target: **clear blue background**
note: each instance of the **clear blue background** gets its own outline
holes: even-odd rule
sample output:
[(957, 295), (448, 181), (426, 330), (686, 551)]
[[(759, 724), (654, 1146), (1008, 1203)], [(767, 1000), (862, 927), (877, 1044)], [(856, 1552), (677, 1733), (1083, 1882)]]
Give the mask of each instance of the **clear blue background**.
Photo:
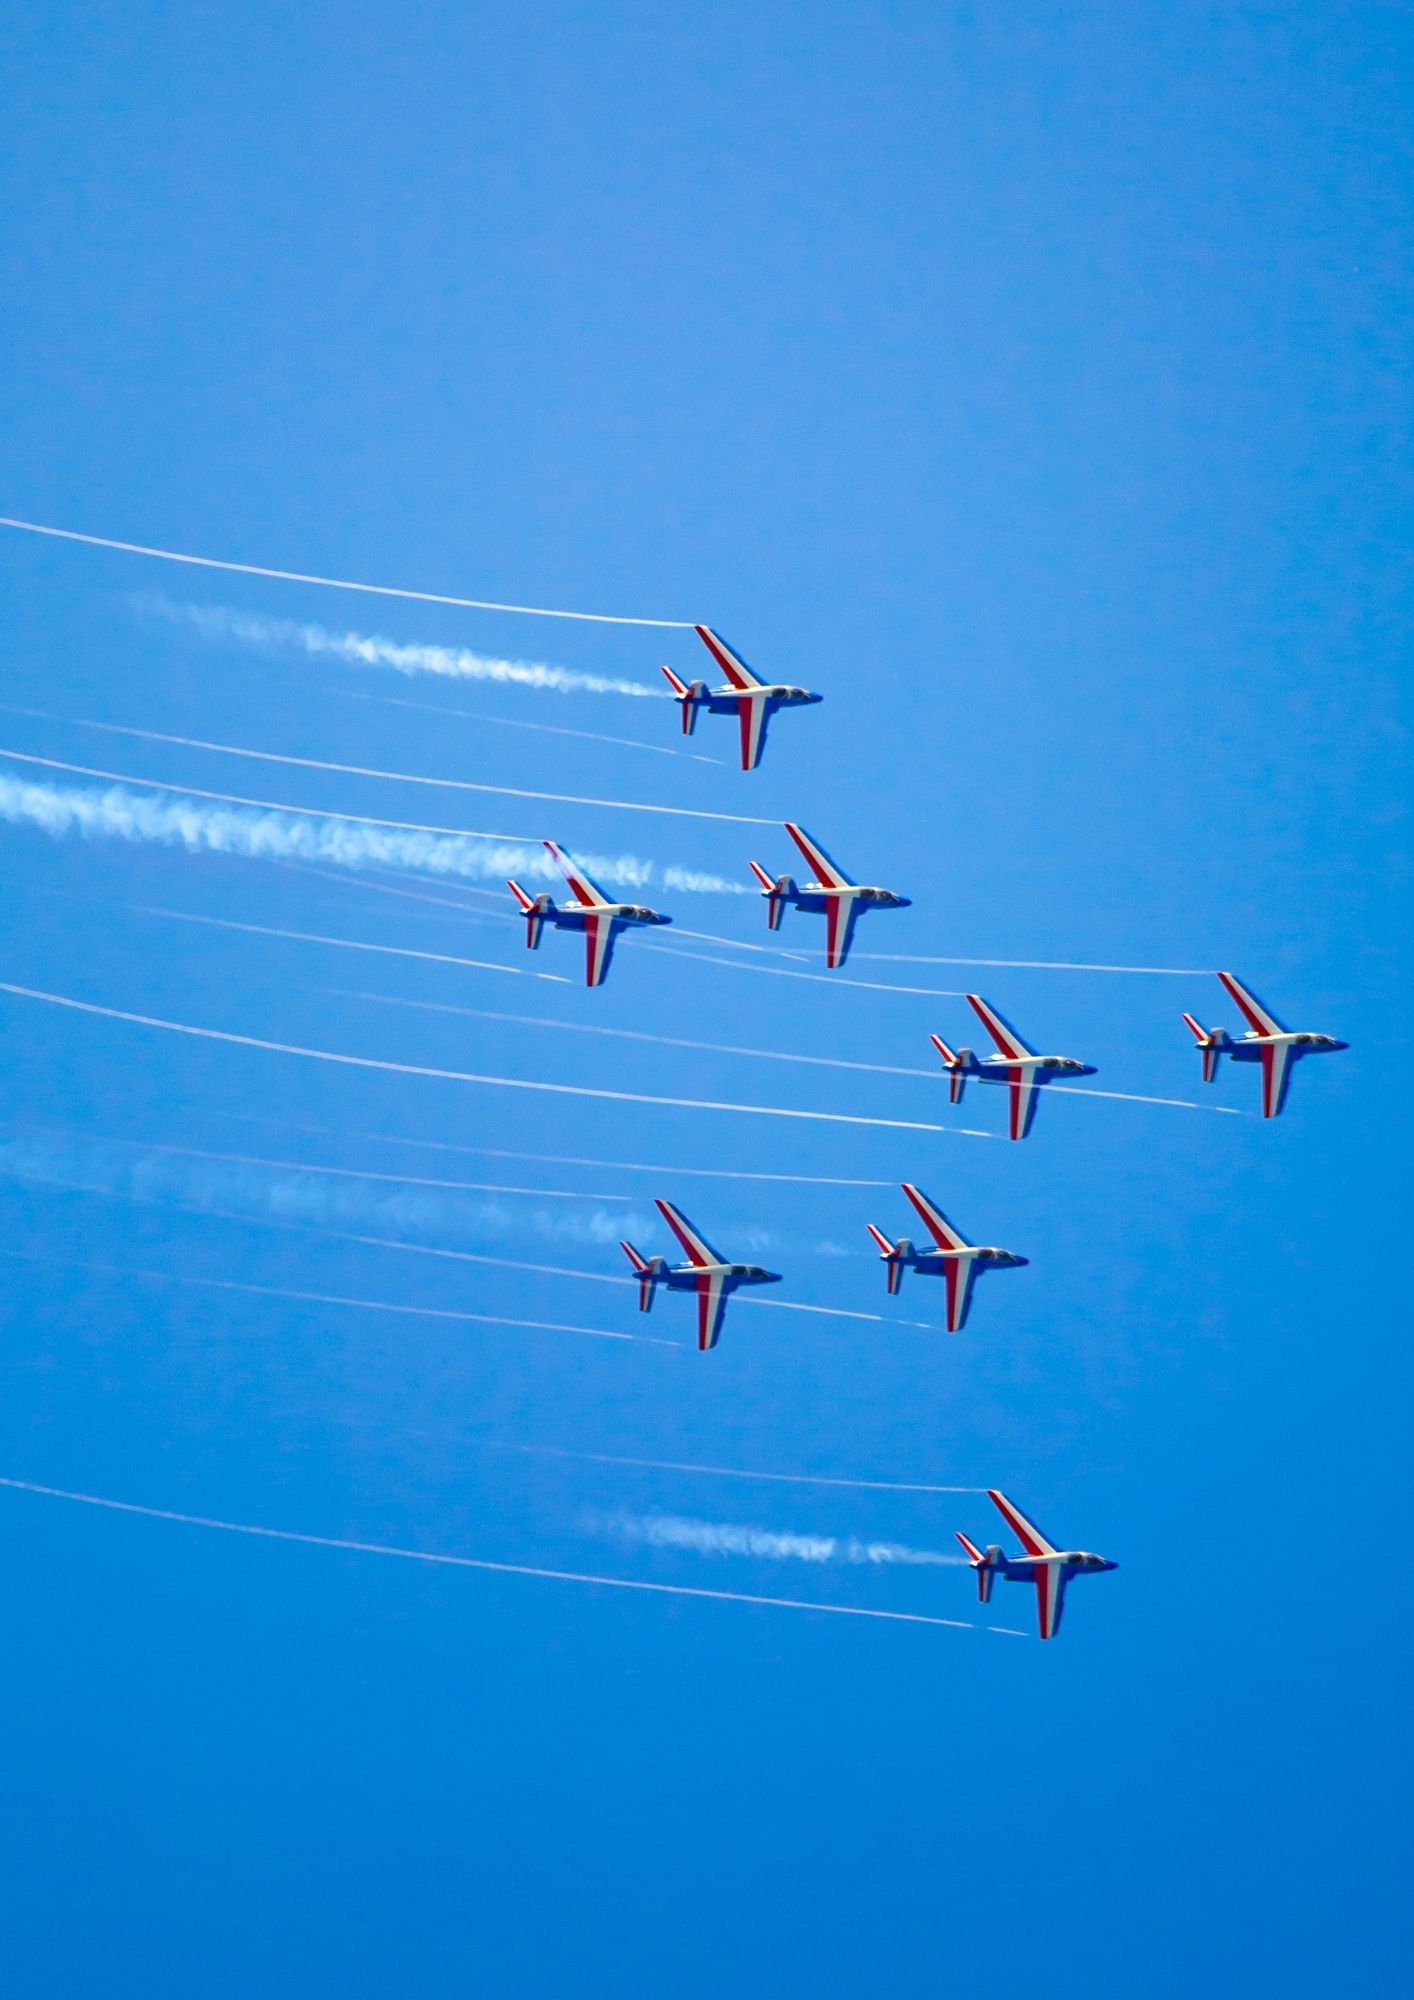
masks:
[[(68, 720), (3, 719), (8, 746), (185, 783), (397, 817), (461, 821), (740, 874), (748, 854), (786, 866), (784, 835), (579, 809), (535, 810), (93, 737), (80, 716), (429, 773), (804, 819), (858, 872), (917, 899), (860, 927), (861, 950), (1238, 968), (1291, 1022), (1349, 1036), (1349, 1054), (1302, 1066), (1281, 1124), (1103, 1100), (1048, 1101), (1027, 1147), (478, 1092), (296, 1063), (5, 1001), (4, 1123), (1, 1473), (201, 1513), (456, 1553), (974, 1617), (962, 1570), (879, 1575), (604, 1545), (581, 1526), (585, 1506), (944, 1544), (993, 1531), (986, 1500), (759, 1486), (525, 1456), (505, 1444), (1012, 1490), (1057, 1536), (1119, 1557), (1117, 1574), (1077, 1588), (1056, 1644), (421, 1569), (0, 1495), (7, 1986), (24, 1996), (244, 1994), (1397, 1994), (1407, 1978), (1408, 1340), (1401, 711), (1407, 686), (1409, 10), (1374, 6), (168, 6), (15, 7), (5, 27), (4, 512), (239, 559), (454, 592), (716, 622), (763, 669), (822, 689), (825, 706), (779, 722), (758, 775), (338, 698), (337, 686), (674, 743), (667, 704), (406, 683), (217, 646), (131, 613), (137, 590), (642, 677), (698, 664), (691, 634), (548, 625), (201, 575), (12, 535), (4, 543), (6, 698)], [(961, 1034), (963, 1002), (790, 982), (624, 946), (603, 993), (172, 925), (142, 904), (522, 963), (514, 930), (269, 867), (3, 830), (7, 978), (181, 1020), (412, 1061), (668, 1093), (943, 1119), (942, 1084), (671, 1051), (330, 997), (331, 987), (927, 1068), (927, 1033)], [(971, 1230), (1033, 1259), (983, 1287), (964, 1336), (734, 1307), (715, 1356), (336, 1310), (82, 1271), (95, 1263), (638, 1331), (629, 1291), (381, 1251), (211, 1213), (95, 1142), (169, 1143), (358, 1167), (676, 1197), (728, 1248), (756, 1241), (797, 1300), (881, 1309), (863, 1222), (903, 1227), (901, 1195), (527, 1166), (375, 1143), (361, 1134), (689, 1166), (919, 1180)], [(1102, 1087), (1198, 1099), (1180, 1008), (1229, 1021), (1215, 981), (995, 970), (982, 987), (1042, 1043), (1098, 1061)], [(578, 1240), (567, 1204), (460, 1199), (405, 1233), (369, 1199), (357, 1230), (615, 1272), (618, 1250)], [(757, 903), (681, 896), (683, 924), (764, 939)], [(53, 1186), (35, 1166), (41, 1132), (58, 1159), (98, 1161), (87, 1190)], [(883, 981), (960, 988), (946, 968), (875, 966)], [(662, 1300), (651, 1330), (688, 1341), (685, 1302)], [(578, 945), (549, 938), (538, 966), (578, 973)], [(1247, 1070), (1211, 1095), (1252, 1109)]]

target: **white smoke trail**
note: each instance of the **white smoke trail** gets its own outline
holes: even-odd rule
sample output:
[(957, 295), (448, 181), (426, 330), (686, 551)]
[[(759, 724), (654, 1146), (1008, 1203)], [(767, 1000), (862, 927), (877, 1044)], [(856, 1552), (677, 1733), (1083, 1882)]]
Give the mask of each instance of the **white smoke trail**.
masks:
[(838, 988), (850, 988), (908, 996), (966, 998), (961, 990), (929, 989), (856, 979), (833, 972), (812, 973), (792, 970), (786, 967), (762, 965), (753, 960), (726, 960), (694, 951), (686, 951), (675, 945), (645, 942), (642, 948), (716, 966), (825, 984)]
[[(265, 860), (314, 859), (354, 870), (379, 866), (487, 880), (520, 873), (536, 881), (559, 883), (560, 875), (541, 846), (511, 844), (510, 838), (461, 830), (422, 829), (350, 815), (319, 812), (267, 802), (242, 800), (149, 780), (92, 773), (113, 780), (102, 790), (0, 776), (0, 817), (12, 824), (28, 824), (56, 839), (75, 833), (85, 838), (145, 842)], [(585, 866), (608, 883), (638, 891), (649, 886), (653, 864), (626, 856), (587, 858)], [(710, 887), (713, 877), (682, 878), (671, 885), (689, 890)], [(134, 783), (149, 788), (146, 794), (126, 789)], [(51, 764), (56, 761), (25, 757), (20, 761)], [(738, 885), (723, 882), (722, 887), (732, 894)], [(19, 757), (19, 753), (0, 749), (0, 756)]]
[(664, 1461), (552, 1447), (505, 1443), (496, 1448), (528, 1455), (569, 1459), (578, 1462), (755, 1481), (879, 1491), (958, 1495), (977, 1495), (987, 1490), (976, 1486), (944, 1485), (749, 1470), (702, 1463)]
[(710, 1556), (744, 1556), (776, 1561), (882, 1566), (962, 1566), (966, 1558), (891, 1542), (772, 1530), (750, 1525), (719, 1523), (672, 1515), (584, 1510), (576, 1522), (587, 1533), (657, 1548), (687, 1549)]
[(926, 956), (860, 951), (852, 955), (862, 960), (910, 964), (976, 966), (1015, 969), (1033, 969), (1147, 976), (1199, 977), (1211, 976), (1207, 971), (1184, 968), (1056, 961), (1021, 961), (1006, 959)]
[(396, 1303), (155, 1270), (30, 1255), (0, 1245), (0, 1256), (97, 1274), (179, 1286), (218, 1290), (284, 1300), (401, 1316), (578, 1335), (632, 1344), (651, 1344), (681, 1352), (677, 1342), (661, 1338), (570, 1324)]
[[(523, 1015), (346, 989), (327, 989), (336, 997), (356, 999), (367, 1003), (596, 1036), (670, 1048), (883, 1075), (902, 1076), (937, 1082), (938, 1070), (873, 1063), (737, 1045), (727, 1045), (611, 1027), (602, 1024)], [(992, 1134), (968, 1128), (948, 1127), (949, 1135), (989, 1138)]]
[[(426, 776), (266, 751), (88, 719), (77, 719), (74, 726), (132, 739), (210, 752), (257, 762), (476, 794), (755, 826), (773, 826), (776, 822), (759, 818), (675, 806), (526, 789), (488, 783)], [(62, 720), (43, 710), (9, 709), (13, 713), (47, 721)], [(753, 893), (747, 885), (740, 884), (741, 893)]]
[(7, 1490), (69, 1502), (138, 1517), (274, 1541), (367, 1554), (491, 1573), (722, 1602), (731, 1602), (953, 1629), (1011, 1632), (1010, 1628), (982, 1627), (963, 1621), (911, 1612), (813, 1602), (522, 1565), (313, 1534), (165, 1509), (1, 1475), (0, 1486)]
[(383, 636), (331, 631), (317, 623), (248, 615), (226, 608), (172, 603), (159, 597), (140, 601), (140, 609), (189, 626), (206, 639), (256, 647), (297, 651), (310, 658), (361, 668), (386, 668), (409, 677), (428, 675), (459, 682), (489, 682), (549, 692), (622, 695), (637, 698), (664, 699), (661, 689), (627, 678), (586, 673), (546, 663), (490, 657), (462, 647), (397, 642)]
[(621, 624), (672, 629), (691, 629), (692, 622), (618, 616), (487, 601), (296, 572), (179, 552), (37, 523), (13, 517), (0, 517), (0, 527), (32, 533), (40, 536), (149, 557), (186, 565), (375, 595), (461, 607), (599, 623)]
[(382, 694), (372, 694), (340, 687), (315, 687), (315, 692), (337, 699), (370, 703), (433, 714), (445, 719), (461, 720), (563, 736), (620, 747), (628, 747), (723, 768), (726, 760), (667, 744), (654, 743), (528, 719), (467, 710), (438, 703), (414, 701)]
[(548, 1155), (389, 1134), (357, 1132), (227, 1110), (223, 1115), (240, 1122), (324, 1136), (352, 1138), (362, 1143), (409, 1147), (483, 1158), (511, 1159), (551, 1165), (601, 1168), (671, 1177), (689, 1177), (742, 1181), (894, 1190), (896, 1182), (875, 1179), (779, 1173), (740, 1169), (710, 1169), (705, 1167), (624, 1161), (582, 1156)]
[(939, 1133), (945, 1129), (935, 1124), (804, 1109), (742, 1104), (728, 1101), (692, 1099), (458, 1071), (318, 1049), (140, 1014), (2, 981), (0, 992), (92, 1016), (224, 1044), (330, 1063), (342, 1067), (538, 1093), (871, 1128)]
[(554, 983), (575, 983), (566, 976), (446, 954), (247, 923), (190, 912), (180, 912), (154, 906), (131, 905), (139, 914), (236, 932), (450, 965), (464, 968), (490, 970), (517, 976), (527, 976)]
[(346, 1170), (305, 1167), (179, 1147), (82, 1140), (54, 1133), (34, 1132), (0, 1137), (0, 1174), (31, 1185), (45, 1185), (140, 1202), (185, 1202), (204, 1212), (244, 1211), (316, 1222), (369, 1221), (405, 1230), (461, 1230), (493, 1236), (536, 1236), (594, 1246), (616, 1243), (625, 1230), (649, 1227), (647, 1216), (610, 1214), (601, 1207), (577, 1206), (554, 1217), (494, 1203), (450, 1199), (452, 1190), (390, 1177), (391, 1184), (417, 1192), (374, 1193), (373, 1178)]

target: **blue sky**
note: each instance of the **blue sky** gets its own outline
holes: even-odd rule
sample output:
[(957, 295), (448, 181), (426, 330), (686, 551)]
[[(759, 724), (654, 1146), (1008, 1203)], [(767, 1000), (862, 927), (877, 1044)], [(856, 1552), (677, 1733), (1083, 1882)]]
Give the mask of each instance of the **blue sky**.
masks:
[[(1395, 1993), (1406, 1961), (1408, 1600), (1398, 1565), (1409, 1371), (1401, 1259), (1406, 944), (1408, 18), (1396, 8), (845, 7), (197, 8), (33, 8), (7, 25), (3, 512), (105, 536), (432, 592), (717, 624), (760, 669), (827, 696), (775, 725), (762, 770), (742, 776), (725, 723), (683, 745), (666, 701), (350, 664), (262, 620), (656, 686), (659, 662), (701, 671), (692, 633), (490, 615), (196, 571), (7, 533), (4, 749), (177, 787), (511, 836), (644, 863), (680, 930), (768, 943), (757, 901), (662, 886), (669, 867), (737, 881), (792, 859), (781, 830), (625, 810), (646, 803), (806, 823), (852, 871), (915, 899), (860, 926), (852, 985), (777, 976), (819, 966), (668, 935), (624, 942), (605, 990), (581, 989), (577, 942), (550, 936), (536, 960), (478, 883), (56, 832), (56, 787), (94, 798), (105, 781), (0, 761), (9, 983), (253, 1038), (450, 1071), (949, 1127), (920, 1132), (529, 1093), (327, 1065), (4, 997), (0, 1138), (5, 1478), (336, 1540), (984, 1623), (960, 1568), (847, 1558), (851, 1542), (933, 1554), (994, 1531), (982, 1496), (779, 1483), (605, 1463), (614, 1457), (919, 1486), (1005, 1486), (1055, 1534), (1123, 1565), (1075, 1588), (1058, 1642), (418, 1565), (0, 1493), (9, 1966), (25, 1994), (799, 1993)], [(640, 1321), (629, 1289), (426, 1250), (618, 1276), (622, 1228), (663, 1249), (655, 1193), (786, 1277), (774, 1298), (876, 1319), (733, 1306), (720, 1350), (698, 1358), (680, 1298)], [(1303, 1065), (1280, 1124), (1260, 1123), (1250, 1071), (1203, 1092), (1179, 1010), (1233, 1024), (1214, 978), (909, 964), (883, 954), (1238, 970), (1290, 1021), (1348, 1037), (1348, 1054)], [(1184, 1104), (1057, 1096), (1014, 1148), (986, 1091), (951, 1113), (926, 1038), (963, 1036), (973, 981), (1039, 1043), (1097, 1063), (1093, 1087)], [(889, 1303), (863, 1225), (904, 1230), (903, 1178), (1030, 1266), (987, 1282), (956, 1339), (920, 1281)], [(94, 730), (96, 722), (348, 765), (623, 802), (563, 807), (274, 764)], [(1032, 1628), (1028, 1597), (999, 1590), (994, 1622)], [(818, 954), (818, 925), (788, 916), (780, 945)], [(714, 1047), (582, 1035), (578, 1023)]]

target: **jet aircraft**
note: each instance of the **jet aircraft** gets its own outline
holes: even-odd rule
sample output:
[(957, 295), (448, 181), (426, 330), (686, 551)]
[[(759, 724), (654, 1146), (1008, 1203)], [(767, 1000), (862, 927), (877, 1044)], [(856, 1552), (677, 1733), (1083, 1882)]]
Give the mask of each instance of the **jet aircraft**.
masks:
[(692, 735), (699, 712), (705, 708), (709, 714), (734, 714), (739, 718), (742, 771), (750, 771), (759, 764), (769, 718), (780, 707), (817, 704), (823, 696), (799, 687), (763, 683), (723, 639), (705, 625), (694, 628), (726, 678), (726, 686), (711, 689), (700, 679), (685, 684), (667, 665), (661, 669), (679, 703), (683, 734)]
[(644, 906), (611, 902), (582, 870), (578, 869), (554, 842), (546, 840), (543, 844), (565, 876), (576, 900), (559, 906), (547, 892), (532, 898), (518, 882), (509, 879), (508, 885), (526, 919), (528, 950), (538, 949), (545, 924), (584, 933), (586, 941), (586, 984), (591, 987), (601, 985), (607, 974), (617, 931), (624, 926), (665, 925), (673, 919)]
[(812, 914), (824, 913), (827, 920), (827, 969), (838, 969), (847, 959), (855, 919), (861, 907), (908, 908), (912, 899), (885, 888), (856, 885), (834, 864), (826, 852), (797, 825), (788, 821), (784, 826), (814, 875), (799, 888), (788, 874), (774, 879), (755, 861), (748, 863), (767, 901), (768, 929), (778, 930), (787, 904)]
[(886, 1287), (891, 1296), (899, 1293), (905, 1269), (911, 1268), (923, 1276), (942, 1276), (946, 1283), (946, 1330), (952, 1334), (961, 1330), (966, 1321), (974, 1280), (979, 1271), (1023, 1267), (1029, 1259), (1004, 1249), (971, 1245), (917, 1186), (903, 1182), (902, 1189), (933, 1238), (936, 1248), (917, 1251), (907, 1237), (891, 1242), (872, 1222), (866, 1226), (886, 1265)]
[(963, 1533), (955, 1531), (977, 1577), (979, 1602), (988, 1604), (995, 1579), (1032, 1583), (1037, 1593), (1039, 1633), (1043, 1640), (1054, 1637), (1060, 1626), (1066, 1586), (1074, 1575), (1112, 1571), (1119, 1566), (1115, 1561), (1084, 1551), (1059, 1551), (1001, 1491), (986, 1489), (991, 1500), (1023, 1544), (1024, 1555), (1008, 1557), (997, 1544), (980, 1551)]
[(755, 1265), (727, 1263), (671, 1202), (656, 1198), (655, 1205), (685, 1251), (688, 1263), (671, 1267), (661, 1255), (645, 1259), (630, 1242), (621, 1239), (621, 1246), (638, 1276), (640, 1311), (650, 1312), (656, 1287), (661, 1284), (672, 1290), (696, 1292), (698, 1310), (698, 1348), (705, 1352), (717, 1345), (728, 1296), (739, 1287), (780, 1282), (780, 1275)]
[(1249, 1025), (1247, 1032), (1235, 1041), (1224, 1028), (1205, 1029), (1187, 1012), (1182, 1015), (1200, 1049), (1203, 1082), (1214, 1081), (1223, 1053), (1236, 1062), (1262, 1064), (1262, 1117), (1275, 1118), (1284, 1107), (1293, 1063), (1303, 1055), (1347, 1049), (1348, 1043), (1325, 1034), (1288, 1031), (1231, 972), (1219, 971), (1217, 976)]
[(953, 1050), (936, 1034), (929, 1037), (949, 1075), (949, 1099), (954, 1105), (961, 1101), (968, 1076), (988, 1081), (1006, 1081), (1010, 1090), (1010, 1139), (1021, 1140), (1029, 1133), (1035, 1116), (1037, 1087), (1060, 1076), (1094, 1075), (1094, 1067), (1071, 1057), (1037, 1055), (993, 1008), (977, 994), (965, 996), (997, 1046), (998, 1054), (979, 1058), (970, 1048)]

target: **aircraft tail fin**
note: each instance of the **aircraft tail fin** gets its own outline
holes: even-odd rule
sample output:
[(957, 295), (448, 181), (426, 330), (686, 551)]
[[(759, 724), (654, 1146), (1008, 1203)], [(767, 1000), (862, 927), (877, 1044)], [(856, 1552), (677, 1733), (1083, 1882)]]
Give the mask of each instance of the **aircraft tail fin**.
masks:
[(773, 879), (754, 859), (748, 864), (763, 894), (767, 899), (767, 914), (768, 928), (773, 931), (779, 930), (786, 904), (795, 892), (795, 884), (788, 874)]
[(934, 1034), (929, 1037), (948, 1074), (950, 1103), (955, 1104), (962, 1102), (967, 1077), (975, 1065), (974, 1052), (967, 1048), (951, 1049), (938, 1035)]
[(899, 1239), (896, 1243), (891, 1241), (873, 1223), (865, 1225), (886, 1266), (886, 1288), (889, 1296), (896, 1296), (900, 1290), (904, 1271), (912, 1254), (912, 1243), (907, 1239)]
[(552, 898), (547, 894), (532, 898), (522, 886), (513, 879), (507, 882), (526, 920), (527, 930), (526, 939), (527, 949), (534, 950), (539, 946), (545, 922), (554, 907)]
[(651, 1310), (656, 1287), (663, 1277), (665, 1269), (665, 1260), (658, 1256), (648, 1259), (644, 1258), (630, 1242), (621, 1239), (621, 1246), (638, 1276), (639, 1290), (639, 1310), (646, 1313)]
[(680, 706), (682, 734), (689, 735), (693, 733), (700, 709), (707, 696), (706, 683), (699, 679), (686, 684), (670, 667), (664, 665), (661, 670)]
[(1212, 1082), (1217, 1074), (1222, 1052), (1230, 1045), (1226, 1031), (1220, 1028), (1207, 1030), (1191, 1015), (1184, 1011), (1182, 1017), (1195, 1038), (1201, 1056), (1202, 1079), (1205, 1083)]
[(979, 1550), (961, 1531), (955, 1531), (956, 1538), (966, 1553), (977, 1580), (979, 1602), (986, 1605), (990, 1602), (995, 1576), (1002, 1559), (1002, 1552), (999, 1546), (991, 1545), (985, 1551)]

